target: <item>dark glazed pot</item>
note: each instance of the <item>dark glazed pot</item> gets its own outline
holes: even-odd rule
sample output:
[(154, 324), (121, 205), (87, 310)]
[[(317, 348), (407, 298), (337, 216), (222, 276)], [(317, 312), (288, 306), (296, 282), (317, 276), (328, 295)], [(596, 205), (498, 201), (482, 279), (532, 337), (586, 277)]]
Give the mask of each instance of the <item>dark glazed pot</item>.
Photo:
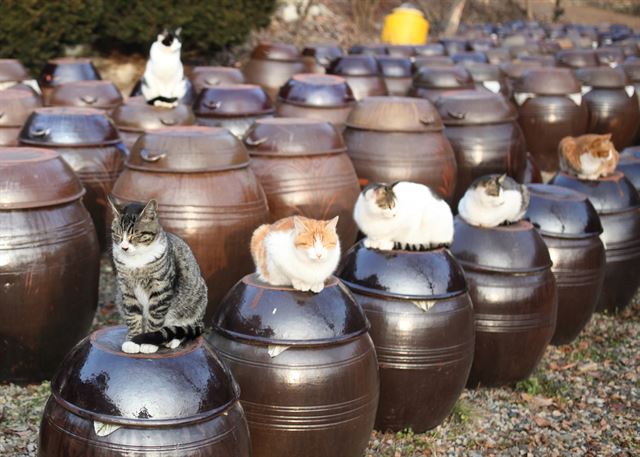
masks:
[(371, 182), (385, 182), (390, 183), (401, 180), (411, 181), (425, 184), (446, 199), (452, 198), (455, 189), (457, 168), (454, 152), (443, 133), (442, 121), (437, 111), (429, 101), (405, 97), (370, 97), (358, 103), (350, 115), (344, 135), (348, 153), (352, 161), (362, 187)]
[(240, 84), (238, 85), (225, 85), (205, 87), (200, 93), (194, 103), (194, 111), (199, 125), (214, 127), (224, 127), (236, 136), (241, 139), (255, 120), (273, 116), (274, 108), (269, 97), (262, 87), (250, 84)]
[(484, 52), (476, 51), (468, 51), (464, 52), (460, 52), (452, 55), (451, 58), (455, 64), (474, 63), (487, 63), (488, 61)]
[(529, 222), (523, 221), (512, 225), (493, 228), (473, 227), (457, 216), (455, 220), (455, 234), (451, 251), (463, 268), (474, 309), (476, 335), (474, 360), (471, 370), (468, 385), (500, 386), (510, 384), (526, 378), (531, 374), (541, 359), (555, 331), (557, 308), (557, 292), (548, 251), (543, 239)]
[(556, 53), (556, 59), (559, 66), (571, 68), (573, 69), (587, 67), (593, 67), (598, 66), (598, 61), (594, 50), (590, 49), (569, 49), (567, 50), (563, 50)]
[(527, 71), (534, 69), (538, 69), (542, 67), (542, 63), (537, 61), (510, 61), (505, 63), (500, 64), (500, 68), (506, 77), (507, 78), (508, 96), (510, 98), (512, 97), (514, 92), (516, 83), (522, 78)]
[(232, 376), (209, 345), (201, 338), (184, 344), (175, 350), (164, 349), (154, 354), (125, 354), (120, 349), (126, 335), (126, 327), (106, 327), (93, 333), (77, 345), (66, 358), (51, 383), (51, 395), (45, 407), (40, 430), (39, 457), (81, 456), (94, 457), (206, 457), (251, 457), (247, 424), (243, 410), (239, 402), (239, 390)]
[(312, 73), (324, 74), (326, 69), (334, 59), (341, 57), (343, 54), (342, 50), (338, 45), (332, 44), (312, 44), (304, 47), (302, 54), (305, 65), (305, 72)]
[(254, 457), (304, 456), (309, 457), (360, 457), (367, 446), (374, 423), (379, 395), (379, 378), (374, 346), (367, 332), (368, 324), (363, 311), (343, 284), (333, 277), (329, 279), (323, 291), (318, 294), (301, 292), (285, 287), (273, 287), (259, 282), (253, 274), (242, 279), (226, 296), (213, 321), (214, 330), (207, 338), (230, 368), (241, 389), (241, 402), (245, 410), (250, 431)]
[(474, 89), (475, 85), (474, 81), (470, 73), (463, 66), (431, 66), (420, 68), (414, 76), (412, 86), (408, 94), (413, 97), (425, 98), (433, 103), (445, 92), (450, 92), (464, 90)]
[(207, 316), (211, 316), (223, 296), (236, 281), (254, 269), (248, 247), (253, 230), (269, 219), (266, 197), (255, 175), (249, 168), (249, 157), (241, 142), (226, 129), (205, 127), (188, 126), (160, 129), (148, 132), (137, 141), (124, 170), (114, 186), (113, 195), (121, 202), (157, 200), (159, 204), (159, 217), (164, 228), (184, 239), (193, 250), (208, 287), (209, 300)]
[(48, 102), (50, 106), (71, 106), (100, 109), (109, 113), (118, 106), (123, 103), (123, 96), (113, 82), (109, 81), (96, 80), (94, 81), (78, 81), (65, 83), (54, 87), (50, 95)]
[(541, 172), (551, 174), (557, 172), (559, 165), (559, 160), (557, 150), (560, 140), (566, 136), (578, 136), (587, 132), (589, 114), (587, 105), (581, 95), (581, 86), (571, 70), (560, 68), (541, 68), (527, 71), (522, 78), (516, 82), (514, 98), (518, 105), (519, 121), (527, 143), (528, 150), (532, 155), (537, 166)]
[(580, 180), (562, 173), (555, 176), (550, 183), (578, 191), (586, 194), (598, 213), (603, 229), (601, 239), (605, 247), (606, 265), (604, 284), (596, 310), (602, 312), (615, 312), (624, 308), (629, 304), (640, 282), (640, 196), (633, 186), (620, 172), (596, 181)]
[(453, 61), (450, 57), (444, 56), (418, 56), (413, 59), (412, 72), (414, 75), (423, 67), (446, 66), (453, 66), (455, 65)]
[(483, 63), (468, 63), (464, 65), (471, 75), (477, 87), (485, 89), (493, 93), (502, 95), (508, 98), (510, 95), (507, 79), (498, 65)]
[(445, 47), (446, 54), (450, 56), (454, 54), (466, 51), (470, 49), (468, 45), (468, 41), (466, 38), (458, 37), (454, 37), (450, 38), (442, 38), (438, 41)]
[(419, 45), (413, 47), (416, 57), (423, 56), (445, 56), (446, 52), (444, 46), (440, 43), (427, 43), (429, 44)]
[(306, 74), (298, 74), (291, 78), (280, 90), (278, 97), (277, 115), (281, 117), (300, 117), (328, 121), (335, 125), (339, 131), (343, 131), (349, 114), (355, 103), (355, 97), (350, 87), (344, 78), (332, 75)]
[(406, 96), (412, 84), (412, 63), (410, 59), (406, 57), (395, 57), (381, 56), (376, 58), (383, 76), (387, 91), (389, 95)]
[(387, 90), (378, 64), (375, 58), (370, 55), (347, 55), (334, 60), (326, 70), (327, 73), (344, 77), (352, 90), (356, 100), (361, 100), (370, 96), (378, 96), (387, 95)]
[(193, 68), (190, 78), (193, 85), (196, 97), (201, 91), (201, 90), (208, 86), (228, 85), (243, 84), (245, 81), (241, 70), (232, 67), (214, 66), (198, 66)]
[(19, 141), (21, 145), (44, 147), (56, 150), (72, 168), (84, 186), (87, 192), (83, 200), (94, 222), (101, 247), (105, 249), (110, 243), (110, 236), (105, 224), (107, 205), (106, 198), (123, 167), (127, 152), (113, 123), (103, 111), (87, 108), (63, 107), (36, 108), (20, 131)]
[(626, 178), (631, 182), (638, 192), (640, 192), (640, 146), (636, 146), (634, 147), (630, 147), (623, 150), (620, 156), (620, 160), (618, 165), (617, 170), (623, 173)]
[(147, 104), (142, 96), (128, 98), (126, 102), (117, 107), (112, 114), (112, 118), (118, 129), (123, 142), (129, 151), (139, 137), (146, 131), (153, 130), (170, 126), (178, 126), (191, 125), (195, 124), (196, 119), (190, 107), (184, 104), (180, 104), (173, 108), (156, 107)]
[(271, 99), (275, 99), (281, 86), (295, 74), (305, 72), (305, 66), (301, 55), (295, 46), (281, 43), (259, 43), (254, 49), (248, 62), (243, 69), (244, 78), (248, 83), (255, 84), (262, 86)]
[(371, 324), (370, 333), (376, 347), (380, 372), (380, 398), (375, 429), (399, 431), (409, 428), (418, 433), (434, 428), (448, 416), (466, 383), (473, 358), (474, 338), (473, 310), (463, 273), (447, 249), (419, 252), (369, 250), (358, 244), (348, 251), (341, 266), (340, 277), (351, 290), (359, 304), (363, 307)]
[(600, 238), (602, 227), (596, 210), (585, 195), (567, 188), (551, 185), (529, 184), (530, 196), (530, 204), (525, 217), (537, 228), (547, 246), (553, 264), (552, 268), (556, 281), (558, 296), (558, 311), (556, 329), (551, 343), (556, 345), (572, 343), (589, 321), (595, 309), (603, 284), (605, 268), (605, 250)]
[(613, 142), (617, 150), (621, 150), (633, 144), (640, 122), (640, 109), (637, 95), (634, 87), (630, 85), (624, 72), (606, 67), (596, 67), (579, 69), (575, 71), (577, 78), (581, 81), (584, 97), (589, 109), (589, 118), (588, 133), (606, 134), (611, 133)]
[(58, 154), (49, 149), (24, 148), (0, 148), (0, 285), (0, 343), (0, 382), (38, 382), (50, 378), (65, 355), (89, 330), (98, 302), (99, 249), (94, 225), (81, 200), (84, 191), (82, 185), (69, 166)]
[(355, 242), (358, 230), (353, 218), (352, 214), (360, 189), (355, 171), (346, 151), (346, 147), (340, 133), (329, 122), (297, 118), (276, 118), (256, 121), (246, 134), (244, 141), (251, 156), (251, 166), (266, 193), (270, 216), (272, 222), (288, 216), (299, 214), (315, 219), (329, 219), (339, 216), (337, 231), (344, 250)]
[(19, 83), (26, 80), (31, 79), (27, 71), (19, 60), (15, 59), (0, 59), (0, 84), (4, 85), (6, 83)]
[(35, 109), (41, 106), (40, 100), (32, 93), (28, 91), (11, 89), (0, 90), (0, 146), (18, 146), (18, 137), (24, 123)]
[(613, 68), (623, 63), (625, 59), (624, 53), (621, 48), (611, 47), (600, 47), (602, 48), (593, 49), (599, 66), (607, 66)]
[(506, 173), (518, 181), (523, 182), (526, 166), (526, 147), (523, 134), (517, 122), (517, 112), (515, 107), (501, 96), (487, 91), (462, 91), (444, 95), (435, 103), (445, 126), (444, 133), (453, 148), (456, 157), (457, 169), (456, 189), (451, 207), (455, 208), (471, 183), (478, 177), (493, 173)]
[(509, 50), (505, 48), (492, 48), (484, 51), (488, 61), (491, 64), (495, 64), (499, 65), (511, 62), (511, 56)]
[(59, 58), (48, 61), (43, 68), (39, 80), (39, 84), (41, 88), (44, 104), (48, 105), (49, 97), (54, 87), (64, 83), (76, 81), (101, 80), (101, 76), (93, 64), (90, 59), (64, 57), (66, 58)]

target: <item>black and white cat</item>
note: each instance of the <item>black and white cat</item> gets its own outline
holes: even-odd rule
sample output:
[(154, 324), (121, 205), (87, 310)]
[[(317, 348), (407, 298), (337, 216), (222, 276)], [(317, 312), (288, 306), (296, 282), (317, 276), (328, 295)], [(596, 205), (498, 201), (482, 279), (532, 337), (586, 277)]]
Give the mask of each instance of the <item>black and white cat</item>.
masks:
[(174, 107), (185, 95), (187, 91), (187, 82), (184, 76), (184, 70), (180, 57), (181, 47), (180, 34), (182, 29), (178, 28), (175, 32), (165, 30), (157, 36), (157, 41), (152, 44), (150, 51), (150, 56), (147, 62), (141, 88), (144, 97), (147, 103), (155, 106)]
[(161, 344), (173, 349), (178, 347), (183, 339), (198, 337), (204, 330), (203, 320), (207, 304), (207, 288), (195, 258), (189, 246), (178, 236), (164, 231), (158, 219), (156, 200), (151, 200), (146, 204), (132, 203), (120, 208), (110, 199), (114, 217), (112, 224), (113, 254), (118, 290), (120, 311), (128, 328), (128, 338), (122, 345), (122, 351), (129, 353), (154, 353)]
[(402, 249), (421, 250), (450, 245), (453, 240), (454, 229), (452, 212), (448, 204), (425, 185), (411, 182), (402, 181), (389, 185), (382, 183), (370, 184), (361, 191), (354, 209), (354, 218), (359, 228), (366, 236), (363, 242), (366, 247), (383, 250)]
[(527, 210), (529, 203), (529, 191), (526, 185), (519, 184), (513, 179), (505, 175), (492, 174), (477, 178), (466, 191), (458, 206), (458, 213), (465, 221), (472, 225), (484, 227), (495, 227), (500, 225), (514, 223), (522, 219)]

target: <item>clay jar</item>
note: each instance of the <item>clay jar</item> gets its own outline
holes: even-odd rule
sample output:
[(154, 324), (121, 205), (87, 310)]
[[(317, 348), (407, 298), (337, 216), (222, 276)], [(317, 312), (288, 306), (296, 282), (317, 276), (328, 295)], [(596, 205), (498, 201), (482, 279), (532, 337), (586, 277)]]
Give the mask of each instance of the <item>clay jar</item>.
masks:
[(326, 70), (328, 74), (333, 74), (343, 77), (348, 83), (352, 90), (356, 100), (361, 100), (370, 96), (378, 96), (387, 95), (387, 90), (378, 64), (375, 58), (370, 55), (348, 55), (335, 59)]
[(24, 123), (31, 114), (33, 110), (41, 106), (39, 98), (29, 91), (13, 89), (0, 90), (0, 146), (17, 146), (19, 133)]
[(37, 108), (27, 120), (19, 136), (20, 145), (36, 146), (55, 149), (73, 169), (87, 191), (83, 201), (94, 222), (101, 246), (104, 250), (110, 243), (110, 235), (106, 229), (105, 218), (108, 204), (106, 198), (122, 168), (127, 151), (120, 138), (117, 130), (113, 123), (102, 111), (87, 108), (63, 107)]
[(130, 97), (127, 101), (116, 108), (113, 112), (112, 117), (120, 133), (122, 140), (126, 147), (130, 150), (139, 137), (146, 131), (153, 130), (170, 126), (178, 126), (191, 125), (195, 124), (196, 119), (190, 107), (184, 104), (180, 104), (173, 108), (158, 107), (147, 104), (142, 96)]
[(109, 81), (95, 80), (97, 81), (78, 81), (65, 83), (54, 87), (49, 98), (49, 106), (74, 106), (99, 109), (109, 113), (124, 101), (122, 95), (113, 82)]
[(45, 407), (40, 429), (39, 456), (44, 457), (79, 455), (96, 457), (161, 456), (201, 457), (213, 455), (223, 457), (249, 457), (251, 453), (246, 420), (238, 399), (239, 393), (237, 385), (229, 372), (209, 345), (201, 338), (183, 344), (175, 350), (162, 349), (156, 354), (129, 354), (121, 352), (121, 346), (126, 336), (126, 327), (106, 327), (93, 333), (77, 345), (67, 356), (51, 384), (52, 393)]
[(213, 331), (207, 338), (231, 370), (241, 389), (241, 400), (249, 425), (254, 457), (304, 456), (309, 457), (361, 457), (367, 445), (374, 424), (379, 394), (379, 379), (374, 346), (367, 332), (368, 324), (364, 313), (343, 284), (333, 277), (328, 280), (323, 291), (318, 294), (296, 291), (287, 287), (275, 287), (259, 282), (253, 274), (241, 280), (226, 296), (213, 321)]
[(242, 138), (255, 120), (273, 116), (274, 108), (265, 90), (259, 86), (248, 84), (239, 85), (225, 85), (204, 87), (194, 102), (194, 109), (198, 125), (222, 127), (226, 128), (238, 138)]
[(474, 89), (475, 84), (471, 75), (464, 67), (458, 66), (429, 66), (419, 68), (414, 77), (411, 89), (410, 88), (409, 95), (415, 97), (425, 98), (434, 103), (444, 92)]
[(523, 221), (507, 226), (487, 228), (471, 226), (459, 217), (455, 218), (455, 233), (451, 251), (463, 268), (474, 309), (476, 337), (474, 358), (468, 385), (500, 386), (510, 384), (526, 378), (531, 374), (543, 356), (546, 347), (554, 334), (557, 310), (557, 292), (548, 251), (543, 239), (529, 222)]
[(243, 74), (239, 69), (231, 67), (215, 66), (198, 66), (193, 68), (190, 79), (193, 85), (196, 96), (201, 92), (201, 90), (208, 86), (243, 84), (245, 82)]
[(51, 376), (64, 356), (89, 330), (98, 301), (99, 249), (95, 230), (89, 214), (82, 204), (83, 187), (71, 168), (57, 153), (51, 150), (24, 147), (20, 148), (0, 148), (0, 282), (3, 286), (0, 291), (0, 382), (39, 382)]
[(339, 131), (343, 131), (349, 114), (355, 104), (355, 98), (351, 89), (344, 78), (332, 75), (304, 74), (299, 74), (292, 77), (280, 90), (278, 97), (277, 115), (283, 117), (298, 117), (322, 120), (330, 122), (335, 125)]
[(457, 166), (457, 184), (452, 206), (455, 208), (471, 183), (478, 177), (493, 173), (506, 173), (518, 181), (523, 182), (526, 166), (526, 146), (522, 132), (517, 122), (517, 112), (514, 106), (499, 95), (486, 91), (462, 91), (444, 95), (438, 99), (436, 106), (445, 125), (444, 133), (454, 150)]
[(38, 82), (42, 91), (43, 101), (46, 106), (49, 102), (49, 97), (54, 87), (67, 82), (93, 80), (100, 80), (101, 76), (90, 59), (65, 57), (51, 60), (46, 63), (42, 71)]
[(556, 52), (556, 60), (559, 66), (571, 68), (573, 69), (587, 67), (593, 67), (598, 66), (598, 61), (594, 50), (590, 49), (569, 49)]
[(352, 161), (362, 187), (371, 182), (393, 182), (403, 180), (425, 184), (444, 198), (450, 199), (455, 191), (457, 168), (454, 153), (443, 132), (442, 122), (438, 113), (428, 100), (404, 97), (370, 97), (358, 103), (350, 115), (344, 135), (348, 153)]
[(194, 126), (165, 128), (147, 132), (136, 143), (124, 170), (113, 189), (113, 196), (121, 202), (157, 200), (159, 204), (159, 217), (164, 229), (181, 237), (189, 244), (197, 260), (208, 287), (208, 318), (212, 315), (221, 298), (238, 279), (254, 269), (248, 247), (253, 230), (268, 220), (267, 199), (256, 177), (249, 167), (249, 157), (241, 142), (226, 129)]
[(525, 216), (538, 230), (546, 244), (553, 264), (552, 268), (556, 281), (558, 296), (558, 311), (556, 328), (552, 341), (555, 345), (572, 343), (589, 321), (595, 309), (603, 285), (605, 266), (605, 250), (600, 238), (602, 227), (596, 210), (585, 195), (567, 188), (551, 185), (529, 184), (530, 196), (530, 204)]
[(403, 96), (407, 95), (412, 83), (412, 63), (410, 59), (406, 57), (396, 57), (380, 56), (376, 58), (382, 74), (387, 91), (389, 95)]
[(618, 171), (611, 176), (594, 181), (580, 180), (562, 173), (555, 176), (551, 183), (578, 191), (586, 194), (598, 213), (603, 229), (601, 237), (606, 252), (606, 266), (604, 284), (596, 310), (602, 312), (615, 312), (624, 308), (629, 304), (640, 282), (640, 220), (640, 197), (634, 186)]
[(292, 45), (280, 43), (259, 43), (254, 49), (248, 62), (243, 69), (243, 73), (247, 82), (252, 84), (256, 84), (262, 86), (271, 99), (275, 99), (281, 86), (295, 74), (305, 72), (305, 66), (299, 51)]
[(509, 98), (512, 98), (515, 88), (515, 86), (518, 80), (523, 77), (526, 72), (532, 69), (540, 68), (543, 66), (541, 62), (533, 61), (515, 61), (500, 64), (500, 68), (506, 77), (508, 90), (507, 94)]
[(0, 59), (0, 89), (10, 88), (17, 84), (29, 79), (30, 77), (27, 71), (18, 59)]
[(340, 277), (351, 290), (359, 304), (363, 307), (371, 324), (370, 333), (376, 347), (381, 378), (380, 399), (376, 421), (376, 429), (398, 431), (410, 428), (418, 434), (437, 426), (448, 416), (466, 383), (473, 358), (474, 338), (474, 326), (472, 305), (462, 270), (447, 249), (419, 252), (369, 250), (358, 244), (348, 251), (341, 266)]
[(341, 243), (345, 249), (355, 242), (358, 229), (352, 217), (353, 208), (360, 192), (357, 175), (346, 152), (346, 147), (341, 136), (334, 126), (327, 122), (300, 118), (276, 118), (256, 121), (243, 140), (251, 157), (251, 166), (266, 193), (271, 221), (298, 214), (315, 219), (327, 220), (339, 215), (337, 230)]
[(304, 47), (302, 54), (306, 73), (313, 73), (324, 74), (326, 69), (333, 60), (343, 55), (342, 49), (338, 46), (334, 44), (312, 44)]
[(622, 172), (627, 179), (631, 182), (636, 189), (640, 192), (640, 146), (626, 148), (620, 155), (620, 160), (617, 167), (618, 171)]
[(587, 132), (589, 114), (587, 105), (582, 98), (580, 84), (571, 70), (560, 68), (531, 69), (520, 79), (516, 82), (514, 98), (518, 106), (519, 122), (525, 137), (528, 149), (541, 172), (549, 174), (555, 173), (558, 169), (559, 161), (557, 149), (560, 140), (566, 136), (578, 136)]
[(509, 87), (506, 78), (498, 65), (483, 63), (469, 63), (464, 65), (471, 75), (475, 83), (478, 88), (485, 89), (495, 94), (499, 94), (509, 98)]
[(579, 69), (575, 71), (577, 78), (581, 81), (583, 96), (589, 108), (589, 119), (588, 132), (602, 134), (612, 133), (612, 141), (617, 149), (621, 150), (633, 144), (640, 122), (640, 111), (638, 99), (634, 86), (630, 85), (623, 71), (605, 67)]

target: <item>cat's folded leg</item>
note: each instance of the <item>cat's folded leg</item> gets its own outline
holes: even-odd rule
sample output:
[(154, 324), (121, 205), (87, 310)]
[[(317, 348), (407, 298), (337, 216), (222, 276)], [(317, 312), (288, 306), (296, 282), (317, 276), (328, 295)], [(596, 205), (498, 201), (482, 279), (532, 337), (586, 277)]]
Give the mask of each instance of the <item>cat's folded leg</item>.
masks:
[(121, 350), (126, 353), (133, 354), (141, 353), (140, 352), (140, 345), (131, 341), (126, 341), (121, 345)]
[(394, 241), (390, 240), (380, 240), (382, 241), (378, 241), (378, 249), (383, 250), (393, 250), (395, 243)]
[(309, 284), (303, 281), (298, 280), (292, 278), (291, 280), (292, 286), (294, 289), (305, 292), (311, 290), (312, 285)]
[(363, 239), (363, 244), (366, 248), (373, 249), (377, 248), (377, 242), (368, 237), (367, 237)]
[(317, 293), (321, 292), (324, 288), (324, 282), (318, 282), (320, 283), (313, 284), (310, 289), (312, 292)]
[(171, 349), (175, 349), (179, 347), (183, 340), (175, 338), (170, 341), (166, 343), (165, 344), (166, 347)]

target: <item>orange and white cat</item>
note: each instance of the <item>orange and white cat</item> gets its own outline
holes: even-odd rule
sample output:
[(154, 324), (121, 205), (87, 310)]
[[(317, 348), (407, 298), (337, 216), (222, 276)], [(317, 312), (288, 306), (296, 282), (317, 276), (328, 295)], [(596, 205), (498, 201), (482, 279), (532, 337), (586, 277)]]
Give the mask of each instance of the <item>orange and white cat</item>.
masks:
[(328, 221), (311, 219), (301, 216), (291, 216), (269, 224), (262, 225), (254, 231), (251, 241), (251, 252), (259, 279), (275, 286), (290, 286), (298, 290), (318, 293), (323, 290), (325, 282), (336, 269), (340, 258), (340, 244), (336, 229), (338, 216)]
[(561, 171), (586, 180), (595, 180), (612, 174), (615, 170), (619, 160), (619, 154), (611, 140), (611, 134), (597, 135), (599, 134), (587, 134), (576, 137), (566, 137), (561, 140), (559, 144), (560, 166)]

